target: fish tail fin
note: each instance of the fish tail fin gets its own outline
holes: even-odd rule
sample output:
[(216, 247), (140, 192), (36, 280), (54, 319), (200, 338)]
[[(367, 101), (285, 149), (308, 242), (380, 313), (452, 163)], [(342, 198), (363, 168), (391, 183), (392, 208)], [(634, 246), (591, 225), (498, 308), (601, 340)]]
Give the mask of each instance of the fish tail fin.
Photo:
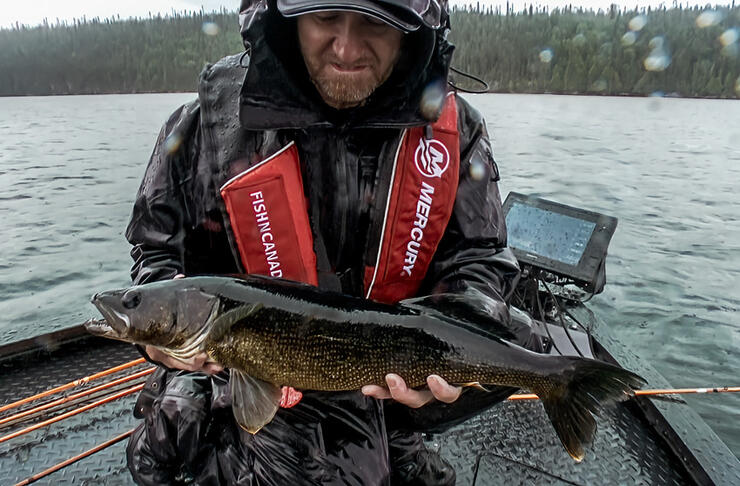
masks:
[(571, 457), (579, 462), (585, 457), (584, 446), (592, 442), (597, 426), (592, 414), (599, 416), (602, 406), (609, 403), (625, 400), (633, 395), (633, 389), (640, 387), (646, 383), (641, 377), (631, 372), (610, 364), (594, 360), (571, 357), (562, 357), (563, 367), (555, 380), (550, 382), (550, 386), (543, 386), (541, 390), (532, 389), (540, 398), (560, 440)]

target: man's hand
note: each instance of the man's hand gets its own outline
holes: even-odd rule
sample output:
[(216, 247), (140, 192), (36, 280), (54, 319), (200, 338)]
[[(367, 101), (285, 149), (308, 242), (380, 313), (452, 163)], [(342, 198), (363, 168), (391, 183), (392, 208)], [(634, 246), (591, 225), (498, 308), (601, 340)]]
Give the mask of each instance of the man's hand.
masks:
[(208, 374), (216, 374), (223, 370), (223, 367), (217, 363), (212, 361), (208, 361), (208, 355), (205, 353), (200, 353), (187, 360), (181, 360), (173, 357), (166, 354), (156, 347), (147, 345), (144, 350), (151, 360), (160, 363), (169, 368), (190, 371), (196, 371)]
[(402, 378), (395, 374), (388, 374), (386, 377), (387, 388), (375, 385), (367, 385), (362, 388), (362, 393), (366, 395), (379, 399), (384, 399), (391, 398), (398, 402), (413, 408), (419, 408), (435, 399), (447, 403), (452, 403), (459, 397), (462, 390), (461, 387), (452, 386), (437, 375), (431, 375), (426, 379), (430, 390), (419, 390), (409, 389)]
[[(212, 361), (208, 361), (208, 355), (205, 353), (200, 353), (187, 360), (181, 360), (168, 355), (157, 348), (148, 344), (145, 348), (145, 352), (150, 359), (172, 369), (176, 369), (188, 371), (198, 371), (207, 374), (215, 374), (223, 371), (223, 367), (219, 364)], [(174, 276), (173, 279), (185, 278), (185, 275), (180, 273)]]

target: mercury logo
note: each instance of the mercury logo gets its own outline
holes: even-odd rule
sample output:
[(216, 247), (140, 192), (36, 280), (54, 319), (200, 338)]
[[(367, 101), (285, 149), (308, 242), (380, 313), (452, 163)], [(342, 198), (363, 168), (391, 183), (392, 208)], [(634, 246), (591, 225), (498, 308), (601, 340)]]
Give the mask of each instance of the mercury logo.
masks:
[(417, 169), (422, 175), (430, 178), (435, 177), (441, 178), (449, 166), (449, 153), (445, 145), (435, 139), (426, 140), (425, 137), (421, 137), (414, 156)]
[(416, 207), (416, 213), (412, 228), (410, 232), (410, 237), (407, 243), (402, 275), (411, 276), (424, 238), (424, 231), (428, 222), (431, 210), (435, 188), (425, 181), (422, 181)]

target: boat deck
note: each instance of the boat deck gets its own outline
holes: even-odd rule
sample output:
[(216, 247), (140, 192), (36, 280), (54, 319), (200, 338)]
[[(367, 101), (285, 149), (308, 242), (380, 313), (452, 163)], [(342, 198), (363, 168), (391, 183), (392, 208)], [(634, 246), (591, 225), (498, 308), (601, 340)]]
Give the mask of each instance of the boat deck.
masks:
[[(137, 394), (133, 394), (0, 444), (0, 484), (7, 485), (15, 484), (65, 460), (90, 449), (137, 426), (138, 420), (131, 415)], [(77, 341), (54, 350), (43, 350), (0, 362), (0, 406), (141, 357), (133, 346), (94, 338)], [(133, 484), (125, 464), (125, 440), (52, 474), (41, 480), (36, 484), (75, 485), (126, 485)], [(1, 437), (49, 417), (40, 417), (36, 420), (7, 427), (0, 426)], [(147, 363), (118, 373), (101, 381), (108, 381), (151, 367)], [(76, 387), (62, 395), (67, 395), (100, 384), (96, 381), (87, 386)], [(1, 417), (30, 408), (23, 406), (0, 415)], [(58, 412), (67, 410), (55, 410), (55, 416)]]
[[(536, 401), (508, 401), (445, 433), (426, 437), (428, 446), (438, 449), (456, 468), (459, 485), (528, 484), (562, 484), (579, 485), (602, 484), (678, 485), (689, 484), (740, 484), (740, 463), (702, 422), (711, 450), (696, 453), (686, 444), (670, 443), (679, 440), (671, 428), (660, 428), (661, 413), (656, 418), (645, 411), (656, 408), (645, 398), (619, 404), (609, 410), (599, 419), (596, 437), (583, 462), (577, 463), (570, 458), (561, 445), (540, 403)], [(134, 428), (137, 422), (131, 414), (136, 393), (97, 408), (0, 444), (0, 484), (14, 484)], [(39, 349), (0, 359), (0, 406), (70, 381), (139, 358), (133, 346), (94, 338), (85, 338), (50, 349), (41, 342)], [(103, 484), (112, 485), (133, 484), (125, 465), (125, 440), (41, 479), (38, 484), (73, 485)], [(12, 425), (0, 425), (0, 438), (31, 423), (19, 423)], [(647, 377), (651, 385), (660, 385), (650, 370), (635, 368), (634, 363), (627, 367)], [(661, 405), (665, 414), (689, 408), (680, 402)], [(146, 363), (111, 376), (108, 380), (151, 367)], [(701, 420), (693, 414), (680, 420)], [(121, 389), (129, 387), (141, 380), (122, 385)], [(711, 457), (714, 464), (707, 464), (705, 456)], [(611, 347), (619, 347), (604, 337)], [(10, 412), (0, 413), (0, 420)], [(36, 422), (48, 417), (36, 417)]]

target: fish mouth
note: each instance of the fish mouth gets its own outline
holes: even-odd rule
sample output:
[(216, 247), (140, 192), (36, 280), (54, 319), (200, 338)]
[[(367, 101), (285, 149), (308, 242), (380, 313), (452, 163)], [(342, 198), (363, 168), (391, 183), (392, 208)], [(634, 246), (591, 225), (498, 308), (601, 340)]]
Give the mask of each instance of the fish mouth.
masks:
[(86, 330), (94, 335), (117, 339), (125, 339), (130, 327), (130, 321), (129, 316), (122, 312), (117, 311), (114, 306), (119, 299), (114, 295), (107, 293), (95, 294), (91, 301), (102, 315), (104, 319), (91, 319), (84, 323)]
[(103, 319), (97, 319), (91, 318), (83, 324), (87, 332), (91, 334), (96, 336), (107, 337), (117, 337), (118, 333), (108, 324), (107, 320)]

